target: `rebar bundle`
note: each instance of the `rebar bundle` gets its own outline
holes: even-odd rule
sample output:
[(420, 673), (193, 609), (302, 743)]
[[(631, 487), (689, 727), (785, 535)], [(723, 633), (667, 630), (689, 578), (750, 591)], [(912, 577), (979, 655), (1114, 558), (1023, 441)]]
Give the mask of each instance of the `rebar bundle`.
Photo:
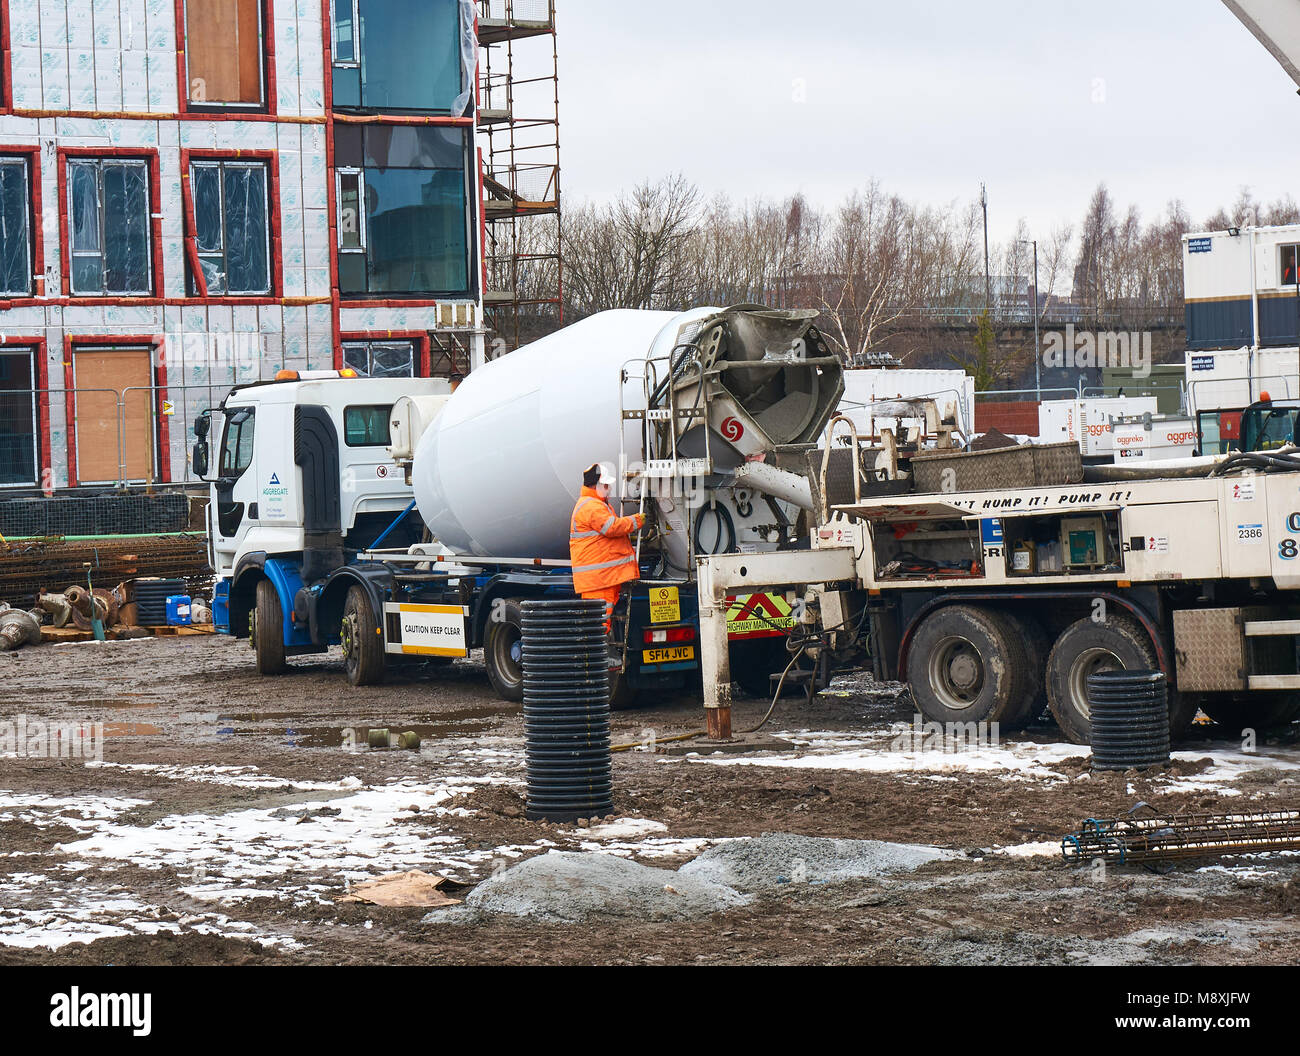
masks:
[[(1074, 862), (1100, 859), (1119, 863), (1142, 863), (1283, 850), (1300, 850), (1300, 810), (1214, 814), (1156, 815), (1149, 805), (1142, 803), (1123, 816), (1108, 820), (1086, 819), (1076, 832), (1064, 836), (1061, 843), (1064, 860)], [(1143, 808), (1153, 813), (1140, 816), (1135, 813)]]
[(170, 535), (140, 536), (86, 540), (39, 539), (0, 543), (0, 598), (17, 607), (28, 608), (36, 603), (38, 593), (44, 590), (62, 591), (70, 585), (85, 585), (88, 564), (95, 587), (110, 588), (125, 580), (147, 577), (182, 577), (192, 594), (204, 593), (210, 588), (212, 574), (208, 562), (206, 540), (202, 532)]

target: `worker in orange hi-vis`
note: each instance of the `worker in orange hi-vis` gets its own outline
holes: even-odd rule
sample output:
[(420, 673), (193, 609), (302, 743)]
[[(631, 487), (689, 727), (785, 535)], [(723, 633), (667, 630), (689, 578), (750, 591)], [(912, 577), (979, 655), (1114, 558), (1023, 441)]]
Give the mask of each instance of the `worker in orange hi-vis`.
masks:
[(574, 591), (586, 599), (602, 599), (605, 603), (605, 631), (610, 632), (610, 619), (619, 596), (621, 585), (640, 576), (631, 536), (643, 527), (646, 518), (640, 513), (627, 517), (618, 516), (608, 501), (615, 480), (612, 469), (597, 462), (584, 470), (581, 494), (572, 514), (570, 529), (570, 550)]

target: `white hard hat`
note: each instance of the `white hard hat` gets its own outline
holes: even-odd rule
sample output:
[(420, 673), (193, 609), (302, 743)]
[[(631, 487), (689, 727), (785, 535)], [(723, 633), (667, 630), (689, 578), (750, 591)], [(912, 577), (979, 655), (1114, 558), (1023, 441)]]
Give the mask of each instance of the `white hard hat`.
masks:
[(597, 485), (604, 485), (612, 487), (615, 482), (615, 478), (613, 468), (609, 463), (593, 463), (584, 470), (583, 475), (585, 479), (594, 471), (598, 471)]

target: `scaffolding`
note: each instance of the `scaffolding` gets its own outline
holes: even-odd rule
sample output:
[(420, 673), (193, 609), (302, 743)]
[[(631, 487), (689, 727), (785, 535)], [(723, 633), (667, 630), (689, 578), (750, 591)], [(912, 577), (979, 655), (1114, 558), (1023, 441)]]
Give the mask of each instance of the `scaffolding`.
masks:
[(478, 36), (481, 50), (478, 121), (482, 151), (486, 322), (495, 335), (488, 357), (505, 353), (562, 325), (562, 282), (558, 69), (554, 0), (479, 0)]

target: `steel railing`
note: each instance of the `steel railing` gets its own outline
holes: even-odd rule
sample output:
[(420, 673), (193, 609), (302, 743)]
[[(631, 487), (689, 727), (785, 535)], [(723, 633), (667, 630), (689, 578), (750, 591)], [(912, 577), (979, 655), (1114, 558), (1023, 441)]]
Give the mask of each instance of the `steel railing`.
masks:
[(128, 488), (202, 483), (191, 465), (194, 420), (203, 410), (219, 405), (234, 385), (230, 382), (204, 383), (190, 385), (47, 388), (0, 392), (0, 492), (37, 488), (48, 492), (68, 488), (74, 465), (76, 486)]

